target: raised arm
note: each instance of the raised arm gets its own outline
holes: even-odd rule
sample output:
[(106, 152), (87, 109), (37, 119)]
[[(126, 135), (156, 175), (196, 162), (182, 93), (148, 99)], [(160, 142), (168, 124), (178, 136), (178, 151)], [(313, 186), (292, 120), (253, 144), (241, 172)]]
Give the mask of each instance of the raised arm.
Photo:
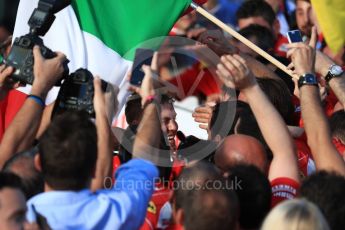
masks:
[(226, 55), (221, 58), (221, 62), (218, 66), (217, 70), (218, 74), (224, 83), (229, 87), (234, 86), (245, 95), (252, 110), (256, 118), (261, 131), (265, 140), (272, 151), (273, 157), (269, 172), (269, 179), (272, 181), (277, 178), (284, 177), (290, 178), (299, 182), (298, 169), (295, 148), (293, 141), (285, 124), (281, 116), (271, 103), (259, 86), (253, 74), (248, 67), (244, 59), (237, 55)]
[[(206, 45), (210, 49), (219, 56), (227, 55), (231, 55), (237, 53), (241, 53), (238, 49), (232, 46), (221, 31), (216, 30), (214, 31), (207, 31), (201, 34), (199, 38), (199, 42)], [(241, 54), (242, 58), (246, 61), (247, 66), (249, 67), (256, 77), (261, 78), (281, 79), (276, 73), (269, 68), (254, 58), (246, 54)], [(214, 59), (213, 61), (212, 63), (214, 63)]]
[(31, 91), (29, 96), (20, 110), (15, 117), (11, 124), (6, 131), (0, 145), (0, 168), (2, 168), (4, 163), (14, 154), (27, 148), (32, 144), (40, 123), (43, 110), (45, 106), (44, 101), (49, 91), (60, 77), (63, 72), (63, 64), (66, 59), (65, 55), (61, 53), (57, 53), (57, 57), (50, 59), (44, 59), (41, 54), (38, 46), (33, 49), (35, 62), (34, 67), (34, 75), (35, 77)]
[(97, 141), (97, 159), (95, 175), (91, 182), (91, 190), (96, 191), (103, 188), (105, 184), (105, 178), (112, 176), (112, 146), (110, 125), (109, 125), (106, 108), (106, 103), (105, 96), (101, 88), (101, 80), (97, 76), (94, 80), (94, 106), (96, 117)]
[[(119, 201), (118, 203), (122, 210), (120, 219), (124, 221), (123, 229), (139, 229), (143, 222), (146, 214), (147, 206), (154, 190), (154, 181), (158, 176), (158, 169), (151, 163), (156, 163), (158, 158), (158, 152), (154, 149), (158, 147), (161, 131), (158, 113), (155, 104), (146, 102), (146, 97), (154, 95), (152, 84), (152, 73), (149, 67), (145, 66), (144, 69), (145, 75), (141, 89), (134, 87), (132, 89), (136, 88), (136, 91), (142, 96), (143, 100), (142, 102), (145, 107), (144, 114), (139, 127), (138, 130), (133, 148), (133, 159), (119, 167), (116, 172), (115, 178), (114, 191), (121, 191), (121, 193), (116, 192), (112, 195), (114, 199)], [(127, 201), (125, 206), (123, 200)]]
[[(318, 85), (305, 82), (299, 86), (302, 115), (309, 146), (311, 150), (317, 169), (318, 170), (323, 170), (334, 171), (343, 175), (345, 175), (345, 165), (333, 144), (332, 145), (332, 140), (329, 125), (321, 104), (321, 100), (319, 92)], [(303, 43), (299, 43), (289, 44), (289, 49), (288, 54), (291, 58), (296, 72), (302, 78), (303, 75), (307, 74), (315, 75), (314, 65), (315, 59), (315, 53), (314, 46), (316, 38), (315, 37), (311, 39), (312, 47)]]
[(137, 158), (141, 158), (149, 160), (153, 162), (158, 162), (158, 153), (157, 149), (159, 145), (162, 133), (161, 129), (160, 118), (160, 108), (158, 103), (150, 103), (147, 100), (149, 97), (158, 99), (155, 91), (153, 86), (152, 71), (149, 66), (142, 66), (145, 73), (145, 77), (142, 84), (141, 89), (136, 91), (142, 98), (142, 106), (145, 108), (142, 120), (139, 126), (133, 148), (133, 157)]
[[(321, 75), (324, 79), (329, 74), (331, 66), (332, 68), (336, 70), (341, 70), (341, 66), (336, 66), (335, 62), (332, 60), (326, 55), (319, 51), (316, 51), (315, 71)], [(331, 78), (328, 82), (329, 85), (337, 97), (339, 101), (345, 109), (345, 72), (343, 71), (338, 72), (339, 71), (334, 71), (338, 73), (337, 74), (337, 76)]]

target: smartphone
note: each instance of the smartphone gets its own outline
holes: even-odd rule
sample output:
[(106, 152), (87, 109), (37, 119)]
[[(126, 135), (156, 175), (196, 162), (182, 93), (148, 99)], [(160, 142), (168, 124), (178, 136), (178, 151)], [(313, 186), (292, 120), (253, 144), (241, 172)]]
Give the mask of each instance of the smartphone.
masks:
[(303, 42), (302, 36), (300, 31), (298, 30), (291, 30), (293, 31), (289, 31), (287, 34), (287, 36), (289, 43)]
[(133, 65), (131, 78), (130, 80), (130, 84), (138, 86), (140, 86), (145, 75), (142, 69), (143, 64), (144, 65), (148, 65), (150, 66), (151, 64), (154, 52), (153, 50), (149, 49), (138, 48), (136, 51)]

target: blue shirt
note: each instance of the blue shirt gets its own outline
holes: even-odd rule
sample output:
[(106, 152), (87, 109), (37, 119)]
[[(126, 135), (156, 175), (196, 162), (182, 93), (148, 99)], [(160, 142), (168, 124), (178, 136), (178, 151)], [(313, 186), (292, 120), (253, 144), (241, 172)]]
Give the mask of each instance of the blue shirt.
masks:
[[(214, 9), (209, 10), (210, 13), (226, 24), (230, 25), (234, 27), (237, 25), (236, 16), (236, 12), (238, 9), (240, 5), (235, 3), (230, 3), (225, 0), (223, 0), (218, 2), (220, 3), (213, 8)], [(198, 24), (203, 27), (210, 30), (219, 29), (216, 25), (204, 17), (199, 15), (198, 16)]]
[(220, 1), (220, 6), (221, 6), (214, 14), (217, 18), (224, 22), (224, 23), (229, 24), (235, 27), (237, 24), (236, 13), (241, 4), (237, 3), (229, 3), (229, 2), (225, 0), (221, 0), (223, 1)]
[(158, 176), (158, 170), (153, 164), (147, 161), (138, 159), (134, 159), (123, 165), (118, 169), (115, 176), (116, 180), (114, 187), (108, 190), (100, 190), (93, 194), (88, 188), (79, 192), (71, 191), (52, 191), (36, 195), (27, 202), (28, 207), (27, 218), (29, 222), (35, 222), (37, 213), (45, 218), (52, 229), (107, 229), (111, 230), (118, 229), (138, 229), (144, 221), (148, 204), (154, 189), (154, 181)]

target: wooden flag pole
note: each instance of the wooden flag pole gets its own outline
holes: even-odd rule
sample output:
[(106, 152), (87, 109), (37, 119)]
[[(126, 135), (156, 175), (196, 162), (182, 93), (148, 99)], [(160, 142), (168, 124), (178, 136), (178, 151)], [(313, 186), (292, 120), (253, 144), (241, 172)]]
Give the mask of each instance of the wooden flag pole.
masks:
[(191, 6), (191, 7), (197, 11), (199, 13), (225, 31), (240, 41), (260, 55), (276, 66), (276, 67), (280, 69), (289, 75), (293, 78), (296, 77), (291, 70), (290, 71), (287, 67), (272, 56), (253, 43), (251, 41), (244, 37), (236, 31), (229, 26), (224, 23), (207, 11), (197, 4), (193, 2), (192, 1)]

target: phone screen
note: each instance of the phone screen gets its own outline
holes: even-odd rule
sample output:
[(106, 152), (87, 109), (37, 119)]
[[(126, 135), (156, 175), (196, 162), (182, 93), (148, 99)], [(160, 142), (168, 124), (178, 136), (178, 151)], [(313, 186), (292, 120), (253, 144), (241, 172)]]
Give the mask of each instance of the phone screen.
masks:
[(133, 65), (132, 74), (130, 81), (130, 84), (140, 86), (144, 77), (145, 74), (144, 73), (142, 70), (142, 66), (145, 65), (151, 65), (152, 60), (154, 52), (152, 51), (154, 50), (138, 48), (136, 51), (135, 57)]
[(299, 30), (292, 30), (293, 31), (289, 31), (287, 34), (287, 35), (289, 42), (290, 43), (303, 42), (301, 34)]

